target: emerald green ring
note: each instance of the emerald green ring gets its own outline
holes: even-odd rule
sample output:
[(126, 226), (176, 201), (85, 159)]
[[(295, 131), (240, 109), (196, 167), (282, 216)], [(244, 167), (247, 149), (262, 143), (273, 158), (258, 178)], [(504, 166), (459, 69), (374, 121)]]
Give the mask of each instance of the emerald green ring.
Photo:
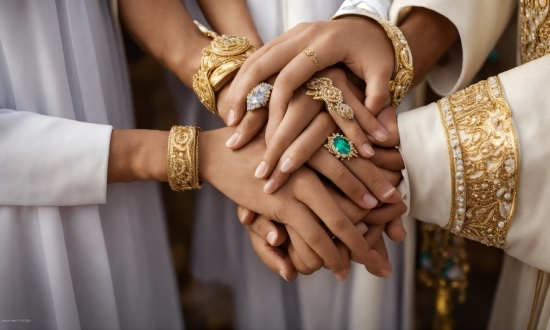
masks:
[(324, 146), (331, 154), (335, 155), (337, 159), (344, 160), (349, 160), (354, 157), (357, 157), (357, 151), (352, 143), (349, 139), (342, 135), (338, 133), (334, 133), (328, 137), (327, 142)]

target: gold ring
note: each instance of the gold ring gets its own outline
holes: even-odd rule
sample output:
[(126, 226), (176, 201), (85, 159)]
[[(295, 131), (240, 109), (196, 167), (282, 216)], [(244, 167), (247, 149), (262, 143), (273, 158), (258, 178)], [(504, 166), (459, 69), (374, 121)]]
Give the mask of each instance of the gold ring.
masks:
[(343, 102), (342, 92), (338, 88), (334, 87), (331, 79), (323, 77), (324, 78), (311, 78), (306, 84), (307, 91), (306, 95), (312, 96), (316, 100), (320, 100), (325, 102), (327, 110), (330, 113), (336, 111), (340, 117), (346, 120), (350, 120), (354, 118), (354, 114), (351, 107)]
[(349, 139), (344, 136), (337, 133), (334, 133), (327, 138), (327, 142), (324, 146), (331, 154), (335, 155), (337, 159), (342, 160), (349, 160), (354, 157), (357, 157), (357, 151), (352, 143)]
[(303, 52), (307, 57), (313, 61), (316, 66), (319, 66), (319, 64), (317, 60), (316, 54), (312, 49), (308, 48), (307, 48), (303, 50)]

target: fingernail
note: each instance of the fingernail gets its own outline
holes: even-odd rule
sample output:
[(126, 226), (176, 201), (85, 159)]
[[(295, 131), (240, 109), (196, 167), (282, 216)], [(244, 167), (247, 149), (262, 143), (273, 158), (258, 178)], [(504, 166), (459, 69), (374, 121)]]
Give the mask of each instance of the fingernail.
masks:
[(255, 172), (255, 177), (257, 178), (262, 178), (266, 170), (266, 165), (265, 161), (262, 161), (257, 168)]
[(375, 130), (373, 133), (374, 137), (375, 138), (379, 141), (382, 142), (386, 141), (388, 138), (388, 136), (383, 132), (379, 130)]
[(268, 180), (268, 181), (264, 187), (264, 192), (268, 193), (272, 193), (275, 189), (276, 188), (276, 184), (274, 179), (273, 179)]
[(240, 220), (242, 221), (248, 216), (249, 212), (249, 210), (247, 209), (243, 209), (240, 215)]
[(368, 144), (366, 142), (364, 145), (363, 143), (363, 148), (366, 153), (370, 156), (373, 156), (375, 153), (374, 149)]
[(277, 238), (277, 236), (276, 232), (272, 231), (270, 232), (269, 232), (267, 236), (267, 240), (270, 244), (270, 245), (274, 246), (275, 242)]
[(368, 230), (368, 228), (366, 224), (362, 222), (359, 222), (359, 223), (355, 225), (356, 229), (358, 230), (361, 235), (365, 235)]
[(378, 203), (377, 199), (373, 196), (370, 194), (365, 194), (362, 200), (365, 206), (370, 209), (374, 208)]
[(286, 276), (283, 270), (280, 270), (279, 273), (282, 278), (286, 281), (288, 282), (289, 281)]
[(382, 277), (386, 279), (390, 278), (391, 274), (390, 272), (386, 270), (382, 270), (381, 273)]
[(291, 165), (291, 162), (290, 158), (286, 158), (282, 165), (281, 166), (281, 171), (284, 173), (286, 173), (289, 169)]
[(349, 274), (348, 270), (342, 270), (342, 271), (335, 273), (335, 277), (336, 276), (338, 280), (343, 281), (348, 277), (348, 272)]
[(233, 123), (235, 119), (235, 113), (233, 109), (232, 108), (229, 112), (228, 117), (228, 126), (231, 126)]
[(385, 193), (382, 194), (383, 199), (384, 198), (388, 198), (389, 197), (395, 192), (396, 188), (394, 187), (393, 187)]
[(234, 133), (226, 143), (227, 148), (228, 147), (231, 147), (235, 145), (239, 137), (239, 133)]

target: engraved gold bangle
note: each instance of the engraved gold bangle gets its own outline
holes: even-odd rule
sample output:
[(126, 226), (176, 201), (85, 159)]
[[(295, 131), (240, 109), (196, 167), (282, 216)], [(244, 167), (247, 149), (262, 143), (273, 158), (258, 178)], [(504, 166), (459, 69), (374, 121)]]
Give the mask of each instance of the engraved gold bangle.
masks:
[(210, 112), (217, 114), (216, 100), (215, 94), (236, 75), (237, 71), (248, 57), (256, 50), (246, 38), (229, 35), (225, 35), (219, 36), (213, 32), (207, 30), (197, 22), (196, 23), (202, 33), (212, 39), (211, 43), (203, 49), (200, 67), (197, 72), (193, 77), (193, 89), (201, 102)]
[(519, 180), (519, 150), (517, 136), (512, 121), (511, 110), (505, 98), (498, 78), (494, 77), (480, 82), (439, 101), (438, 106), (447, 138), (451, 168), (452, 201), (450, 219), (446, 228), (458, 235), (490, 246), (505, 248), (507, 232), (513, 219)]
[(322, 78), (311, 78), (306, 84), (307, 89), (306, 94), (314, 98), (312, 99), (324, 101), (328, 112), (331, 113), (334, 111), (342, 118), (346, 120), (350, 120), (354, 118), (354, 114), (351, 107), (343, 102), (343, 98), (341, 90), (333, 86), (332, 80), (323, 76)]
[(168, 181), (172, 190), (177, 191), (182, 191), (202, 188), (202, 184), (199, 178), (199, 166), (198, 143), (200, 128), (193, 126), (173, 126), (169, 134), (167, 161), (167, 169)]
[(333, 19), (350, 15), (358, 15), (367, 17), (373, 19), (381, 25), (390, 39), (395, 53), (395, 57), (394, 70), (389, 85), (389, 90), (392, 96), (391, 105), (396, 108), (401, 102), (405, 95), (411, 87), (414, 73), (413, 66), (413, 58), (407, 41), (399, 28), (395, 26), (389, 21), (381, 17), (377, 14), (363, 7), (359, 5), (342, 8), (339, 12)]

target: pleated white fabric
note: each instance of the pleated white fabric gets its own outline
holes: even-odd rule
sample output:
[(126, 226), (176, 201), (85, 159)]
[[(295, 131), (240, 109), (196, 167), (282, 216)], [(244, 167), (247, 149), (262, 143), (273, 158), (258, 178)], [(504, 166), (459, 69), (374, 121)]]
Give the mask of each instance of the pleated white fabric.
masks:
[[(292, 283), (287, 282), (264, 266), (253, 250), (247, 234), (238, 221), (235, 204), (206, 183), (202, 190), (196, 192), (194, 238), (193, 236), (192, 272), (196, 278), (206, 281), (221, 281), (233, 288), (235, 295), (237, 322), (237, 329), (412, 329), (412, 303), (415, 241), (413, 220), (406, 222), (410, 238), (403, 244), (388, 243), (388, 248), (394, 269), (391, 280), (382, 280), (371, 275), (362, 267), (354, 266), (348, 280), (340, 282), (328, 271), (322, 270), (310, 276), (300, 276), (298, 280)], [(334, 0), (248, 0), (248, 6), (261, 37), (265, 43), (301, 22), (331, 19), (343, 2)], [(173, 76), (168, 74), (169, 83), (182, 123), (198, 125), (204, 129), (223, 128), (223, 122), (205, 109), (194, 95)], [(186, 6), (197, 21), (206, 22), (194, 0), (184, 0)], [(413, 103), (410, 98), (401, 108), (411, 110)]]
[(132, 104), (122, 42), (116, 23), (112, 20), (108, 1), (84, 0), (2, 0), (0, 6), (0, 329), (179, 329), (183, 327), (158, 186), (152, 183), (105, 185), (111, 127), (129, 128), (133, 126)]

